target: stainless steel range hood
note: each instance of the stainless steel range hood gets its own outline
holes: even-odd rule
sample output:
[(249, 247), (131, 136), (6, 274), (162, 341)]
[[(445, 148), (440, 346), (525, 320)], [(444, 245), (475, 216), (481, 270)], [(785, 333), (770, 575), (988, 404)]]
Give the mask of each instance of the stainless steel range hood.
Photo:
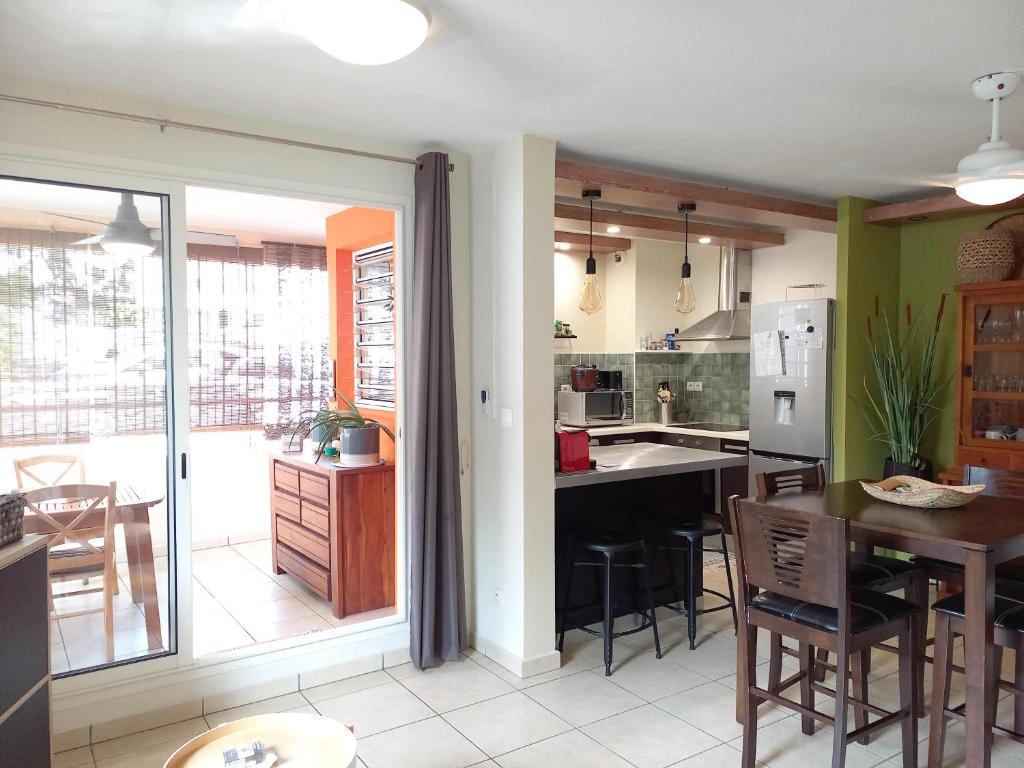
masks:
[(721, 251), (719, 298), (718, 310), (687, 328), (682, 330), (676, 339), (696, 341), (750, 339), (750, 314), (752, 267), (752, 250), (723, 247)]

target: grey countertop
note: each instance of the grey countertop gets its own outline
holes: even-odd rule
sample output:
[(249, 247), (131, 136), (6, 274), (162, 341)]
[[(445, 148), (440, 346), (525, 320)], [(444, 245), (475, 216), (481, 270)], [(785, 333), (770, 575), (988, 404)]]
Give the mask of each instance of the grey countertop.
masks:
[(39, 548), (44, 547), (49, 537), (37, 534), (26, 534), (23, 538), (15, 542), (0, 548), (0, 568), (6, 567)]
[(651, 443), (632, 443), (634, 444), (590, 447), (590, 457), (598, 463), (595, 470), (555, 475), (556, 489), (701, 471), (747, 465), (747, 456)]

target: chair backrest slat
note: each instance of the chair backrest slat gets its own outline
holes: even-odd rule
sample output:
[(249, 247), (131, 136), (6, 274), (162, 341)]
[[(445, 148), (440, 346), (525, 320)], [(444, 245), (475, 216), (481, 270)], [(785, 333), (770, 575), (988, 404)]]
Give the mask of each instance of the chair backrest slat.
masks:
[(800, 492), (812, 490), (821, 490), (825, 485), (824, 469), (820, 463), (815, 466), (767, 473), (758, 473), (755, 477), (758, 497), (765, 497), (790, 492)]
[(731, 500), (734, 517), (734, 530), (738, 540), (737, 546), (740, 578), (749, 589), (766, 590), (804, 601), (839, 609), (845, 604), (848, 580), (849, 520), (771, 506), (756, 500)]
[(61, 484), (74, 468), (78, 468), (78, 479), (80, 483), (85, 483), (85, 467), (84, 460), (79, 456), (72, 454), (55, 454), (53, 455), (43, 455), (13, 460), (16, 482), (19, 489), (28, 490), (31, 483), (36, 487), (55, 486)]
[[(28, 490), (23, 493), (27, 510), (38, 516), (40, 520), (52, 528), (50, 547), (65, 543), (75, 543), (94, 551), (98, 551), (89, 541), (99, 530), (105, 538), (113, 535), (113, 528), (116, 515), (116, 481), (107, 485), (95, 484), (65, 484)], [(50, 510), (42, 506), (45, 502), (59, 500), (64, 509), (77, 513), (70, 521), (64, 522), (50, 514)], [(103, 511), (101, 521), (91, 520), (101, 507)]]

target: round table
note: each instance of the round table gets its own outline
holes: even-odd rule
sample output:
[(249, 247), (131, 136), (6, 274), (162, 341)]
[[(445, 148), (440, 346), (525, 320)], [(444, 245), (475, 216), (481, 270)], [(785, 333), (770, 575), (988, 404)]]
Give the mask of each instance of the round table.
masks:
[(223, 752), (228, 748), (246, 746), (257, 740), (262, 741), (266, 749), (277, 756), (276, 768), (354, 768), (356, 764), (356, 738), (347, 727), (329, 718), (301, 713), (278, 713), (245, 718), (223, 724), (194, 738), (175, 751), (166, 762), (164, 768), (224, 768)]

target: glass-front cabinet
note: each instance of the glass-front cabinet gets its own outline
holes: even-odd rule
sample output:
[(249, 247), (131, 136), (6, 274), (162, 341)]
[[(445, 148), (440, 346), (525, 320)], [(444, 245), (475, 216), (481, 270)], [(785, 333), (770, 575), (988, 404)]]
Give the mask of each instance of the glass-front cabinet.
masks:
[(959, 463), (996, 469), (1024, 470), (1024, 280), (997, 283), (961, 285), (957, 287), (961, 302), (961, 326), (960, 431), (958, 458)]

